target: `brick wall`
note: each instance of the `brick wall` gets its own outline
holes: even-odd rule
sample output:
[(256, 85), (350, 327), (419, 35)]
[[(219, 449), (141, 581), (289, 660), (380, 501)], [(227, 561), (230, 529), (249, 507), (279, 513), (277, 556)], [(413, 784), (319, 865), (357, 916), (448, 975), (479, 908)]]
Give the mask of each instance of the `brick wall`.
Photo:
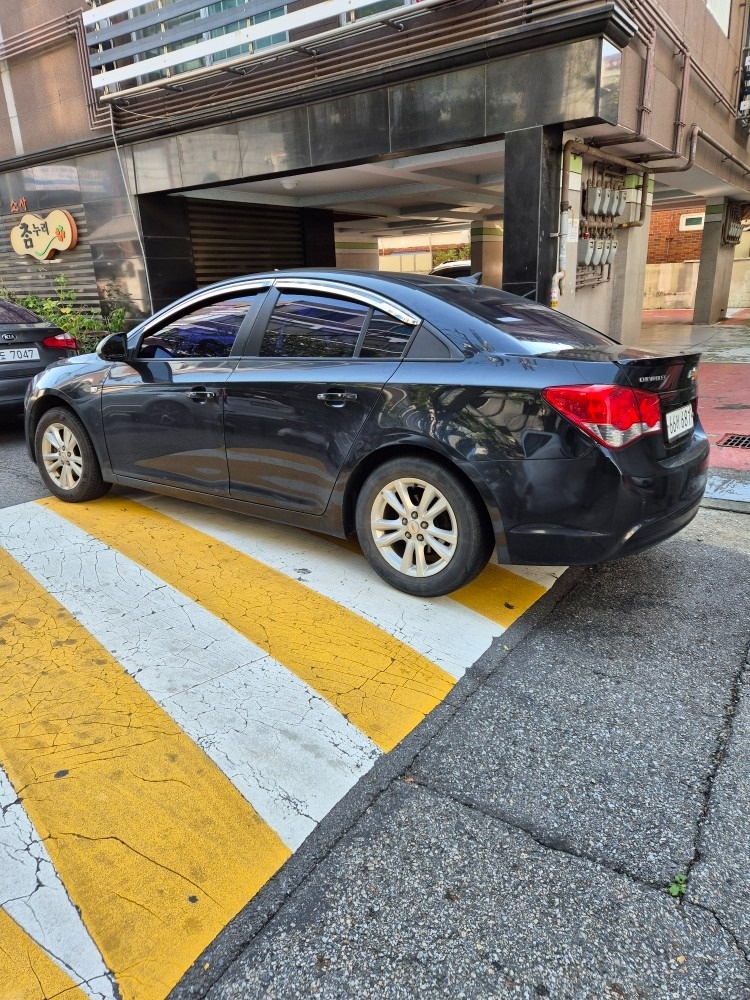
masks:
[(656, 210), (652, 211), (649, 236), (647, 263), (672, 263), (700, 259), (703, 230), (679, 231), (680, 216), (700, 210), (690, 210), (684, 208), (669, 210)]

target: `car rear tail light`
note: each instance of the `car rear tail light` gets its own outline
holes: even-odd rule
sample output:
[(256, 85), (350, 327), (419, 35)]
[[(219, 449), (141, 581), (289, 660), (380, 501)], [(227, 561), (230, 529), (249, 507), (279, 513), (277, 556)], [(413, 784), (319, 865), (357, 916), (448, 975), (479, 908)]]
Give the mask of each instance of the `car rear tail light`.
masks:
[(612, 449), (621, 448), (646, 435), (661, 432), (661, 410), (660, 399), (657, 393), (620, 386), (608, 385), (571, 386), (551, 387), (543, 390), (542, 395), (546, 402), (595, 440)]
[(77, 342), (72, 335), (64, 333), (50, 336), (45, 338), (42, 342), (45, 347), (56, 349), (60, 349), (77, 350)]

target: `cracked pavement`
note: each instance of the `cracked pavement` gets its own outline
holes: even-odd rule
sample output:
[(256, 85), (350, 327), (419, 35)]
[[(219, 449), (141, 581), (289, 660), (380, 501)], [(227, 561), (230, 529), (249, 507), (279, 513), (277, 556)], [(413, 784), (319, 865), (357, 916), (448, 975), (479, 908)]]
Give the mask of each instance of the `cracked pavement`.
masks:
[[(750, 995), (750, 656), (750, 516), (703, 508), (695, 522), (677, 537), (638, 556), (595, 569), (570, 571), (552, 594), (501, 637), (429, 719), (352, 790), (281, 871), (208, 949), (172, 994), (170, 1000), (262, 998), (497, 998), (501, 1000), (746, 1000)], [(678, 874), (686, 877), (685, 895), (669, 894)]]

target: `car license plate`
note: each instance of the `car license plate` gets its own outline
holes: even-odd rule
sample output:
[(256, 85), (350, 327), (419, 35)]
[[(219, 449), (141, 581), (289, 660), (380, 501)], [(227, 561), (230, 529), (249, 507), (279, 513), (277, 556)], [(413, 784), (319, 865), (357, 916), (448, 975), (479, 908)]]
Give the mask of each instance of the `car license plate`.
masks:
[(666, 422), (667, 440), (671, 442), (675, 439), (687, 433), (693, 429), (694, 423), (693, 409), (691, 404), (687, 404), (672, 411), (666, 413)]
[(0, 349), (0, 362), (19, 362), (33, 360), (39, 360), (39, 350), (35, 347), (22, 348), (6, 348)]

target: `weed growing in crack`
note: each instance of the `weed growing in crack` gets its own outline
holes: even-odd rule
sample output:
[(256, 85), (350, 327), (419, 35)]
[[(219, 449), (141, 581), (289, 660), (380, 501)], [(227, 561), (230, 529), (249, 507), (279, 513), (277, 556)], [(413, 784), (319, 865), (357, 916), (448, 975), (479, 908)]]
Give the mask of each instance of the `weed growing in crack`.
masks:
[(670, 884), (668, 890), (671, 896), (678, 898), (685, 894), (687, 886), (687, 875), (680, 873), (678, 873)]

